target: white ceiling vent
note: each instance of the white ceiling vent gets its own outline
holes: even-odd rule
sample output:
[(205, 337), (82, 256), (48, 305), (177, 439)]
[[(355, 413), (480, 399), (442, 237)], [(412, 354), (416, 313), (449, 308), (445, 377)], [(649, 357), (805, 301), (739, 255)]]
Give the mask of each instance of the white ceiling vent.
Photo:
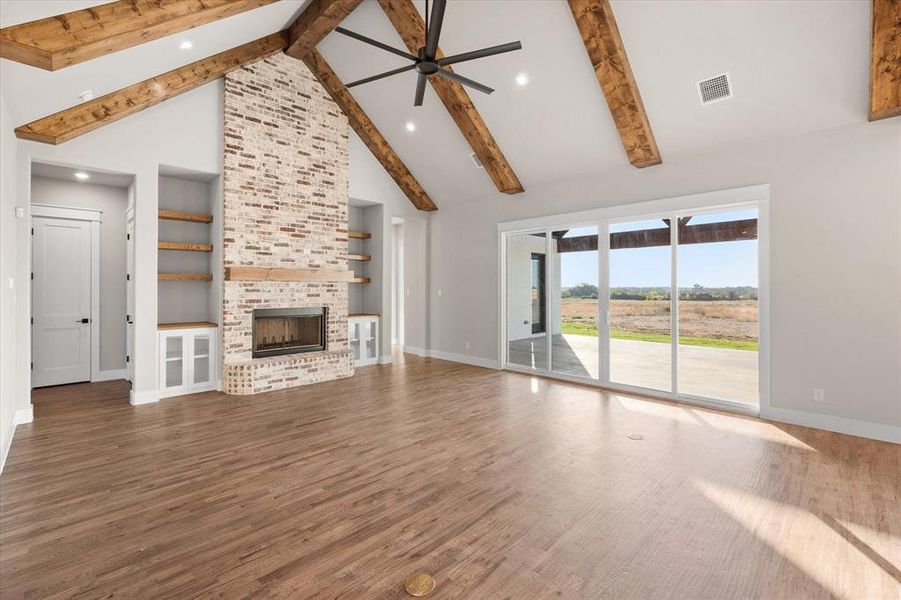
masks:
[(476, 167), (481, 169), (484, 168), (482, 163), (476, 154), (474, 152), (470, 154), (471, 158)]
[(705, 105), (731, 98), (733, 96), (730, 78), (728, 73), (724, 73), (698, 82), (698, 87), (701, 103)]

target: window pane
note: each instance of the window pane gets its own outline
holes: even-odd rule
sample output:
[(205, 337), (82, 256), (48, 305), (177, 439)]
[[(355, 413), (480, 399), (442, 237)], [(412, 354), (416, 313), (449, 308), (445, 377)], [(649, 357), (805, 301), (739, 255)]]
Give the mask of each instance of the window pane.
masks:
[(552, 331), (552, 369), (563, 374), (598, 379), (598, 251), (598, 227), (591, 227), (557, 231), (553, 232), (551, 241), (552, 279), (550, 287)]
[(507, 325), (508, 362), (514, 365), (547, 370), (547, 342), (546, 305), (548, 297), (548, 288), (546, 280), (546, 245), (544, 233), (514, 235), (508, 236), (506, 249)]
[(669, 225), (662, 219), (615, 224), (610, 226), (609, 278), (610, 292), (610, 378), (612, 382), (664, 391), (672, 391), (671, 304), (671, 252)]
[(678, 272), (679, 304), (678, 388), (681, 394), (736, 401), (758, 405), (758, 323), (757, 210), (751, 209), (679, 218)]

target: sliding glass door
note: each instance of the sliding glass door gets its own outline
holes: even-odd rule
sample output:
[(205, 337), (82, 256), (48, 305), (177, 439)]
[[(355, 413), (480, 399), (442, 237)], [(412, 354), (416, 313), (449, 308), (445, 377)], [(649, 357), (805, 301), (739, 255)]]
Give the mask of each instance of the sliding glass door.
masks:
[(671, 233), (667, 221), (656, 219), (613, 224), (609, 226), (608, 270), (609, 274), (609, 379), (613, 383), (668, 392), (673, 390), (672, 365), (672, 260)]
[(580, 228), (558, 230), (550, 233), (551, 291), (550, 321), (552, 325), (552, 341), (551, 354), (552, 372), (597, 380), (599, 372), (598, 303), (598, 227), (584, 227)]
[(734, 406), (759, 405), (758, 316), (758, 223), (756, 206), (745, 205), (738, 208), (666, 212), (629, 220), (612, 220), (503, 235), (505, 259), (505, 366), (555, 374), (630, 390), (646, 390), (666, 397), (709, 401)]
[(751, 405), (758, 404), (758, 274), (757, 209), (744, 209), (696, 215), (686, 215), (679, 218), (678, 255), (678, 392), (683, 395), (733, 401)]
[(505, 252), (506, 256), (506, 308), (507, 360), (509, 364), (538, 370), (548, 370), (547, 306), (546, 257), (547, 250), (546, 233), (539, 232), (507, 236)]

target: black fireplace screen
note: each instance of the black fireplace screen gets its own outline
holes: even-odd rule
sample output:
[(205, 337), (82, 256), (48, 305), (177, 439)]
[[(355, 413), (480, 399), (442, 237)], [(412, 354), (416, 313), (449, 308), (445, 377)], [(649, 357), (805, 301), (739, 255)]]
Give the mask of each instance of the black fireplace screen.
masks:
[(253, 347), (252, 357), (256, 358), (314, 351), (322, 351), (326, 349), (326, 307), (316, 308), (268, 309), (254, 309), (253, 314), (253, 327), (252, 331)]

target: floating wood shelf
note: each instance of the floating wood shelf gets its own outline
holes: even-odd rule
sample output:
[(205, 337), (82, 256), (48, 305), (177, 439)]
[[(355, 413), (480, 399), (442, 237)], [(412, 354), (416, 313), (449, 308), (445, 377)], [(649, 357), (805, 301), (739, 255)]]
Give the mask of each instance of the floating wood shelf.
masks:
[(210, 252), (212, 252), (213, 248), (214, 247), (210, 244), (182, 242), (158, 241), (158, 250), (179, 251)]
[(347, 260), (352, 261), (371, 261), (371, 255), (356, 254), (347, 254)]
[(360, 283), (367, 284), (371, 282), (371, 278), (369, 277), (354, 277), (348, 282), (353, 283)]
[(208, 214), (201, 214), (165, 209), (160, 209), (158, 214), (159, 219), (201, 223), (211, 223), (213, 219), (213, 216)]
[(370, 239), (372, 235), (368, 232), (356, 231), (348, 231), (348, 237), (355, 239)]
[(364, 317), (380, 317), (380, 313), (349, 313), (347, 318)]
[(209, 322), (183, 322), (179, 323), (162, 323), (158, 324), (158, 330), (188, 329), (197, 328), (203, 328), (218, 327), (217, 323)]
[(225, 280), (230, 281), (292, 281), (301, 282), (305, 281), (318, 282), (351, 282), (354, 278), (354, 274), (351, 270), (340, 269), (290, 268), (262, 267), (231, 266), (225, 268)]
[(160, 272), (158, 275), (158, 281), (212, 281), (212, 274), (194, 273), (166, 273)]

